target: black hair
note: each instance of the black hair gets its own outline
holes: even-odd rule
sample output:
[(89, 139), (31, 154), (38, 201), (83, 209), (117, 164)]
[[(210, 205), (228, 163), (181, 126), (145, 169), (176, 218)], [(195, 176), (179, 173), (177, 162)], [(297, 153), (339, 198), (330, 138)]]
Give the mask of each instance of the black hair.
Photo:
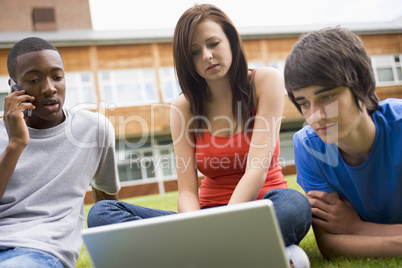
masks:
[(43, 39), (36, 37), (30, 37), (23, 39), (18, 42), (13, 46), (8, 55), (7, 61), (7, 65), (9, 76), (14, 80), (16, 80), (16, 72), (17, 58), (21, 55), (28, 53), (39, 51), (48, 50), (52, 50), (58, 52), (61, 58), (61, 56), (59, 52), (56, 47), (55, 47), (47, 41)]

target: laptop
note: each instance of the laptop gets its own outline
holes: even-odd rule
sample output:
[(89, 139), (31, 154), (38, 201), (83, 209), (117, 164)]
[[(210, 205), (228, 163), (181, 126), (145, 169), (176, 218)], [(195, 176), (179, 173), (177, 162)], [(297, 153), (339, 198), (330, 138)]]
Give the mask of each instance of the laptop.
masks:
[(290, 267), (285, 251), (285, 247), (275, 214), (272, 202), (268, 200), (259, 200), (229, 206), (225, 206), (129, 222), (91, 228), (83, 230), (81, 234), (90, 256), (96, 268), (123, 268), (127, 267), (172, 268), (226, 268)]

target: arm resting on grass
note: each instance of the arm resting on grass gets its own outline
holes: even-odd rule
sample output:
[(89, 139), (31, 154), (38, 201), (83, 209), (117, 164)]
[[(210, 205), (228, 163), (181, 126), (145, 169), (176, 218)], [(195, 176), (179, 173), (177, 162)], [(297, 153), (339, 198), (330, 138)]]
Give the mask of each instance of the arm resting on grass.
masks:
[(379, 224), (365, 221), (360, 218), (352, 204), (335, 192), (329, 194), (321, 191), (309, 191), (306, 195), (312, 207), (313, 221), (313, 227), (317, 243), (323, 256), (329, 258), (338, 256), (353, 257), (389, 257), (402, 256), (402, 224)]
[(340, 257), (365, 258), (369, 257), (373, 258), (394, 257), (398, 257), (402, 256), (402, 235), (392, 236), (376, 236), (354, 235), (331, 234), (318, 227), (313, 224), (313, 228), (317, 243), (321, 253), (325, 258)]
[(311, 191), (305, 194), (311, 205), (313, 217), (313, 224), (314, 224), (329, 233), (336, 234), (371, 236), (402, 236), (402, 224), (381, 224), (365, 221), (357, 213), (352, 204), (335, 192), (329, 194), (321, 191)]

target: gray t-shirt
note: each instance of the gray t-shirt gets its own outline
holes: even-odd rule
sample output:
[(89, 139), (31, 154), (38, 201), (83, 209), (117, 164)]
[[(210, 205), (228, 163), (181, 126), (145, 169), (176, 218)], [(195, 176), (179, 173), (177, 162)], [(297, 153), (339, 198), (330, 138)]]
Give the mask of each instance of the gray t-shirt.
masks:
[[(80, 232), (84, 227), (84, 208), (83, 199), (90, 185), (109, 194), (116, 194), (120, 188), (117, 171), (114, 147), (115, 141), (114, 129), (108, 119), (102, 115), (84, 110), (71, 110), (63, 109), (67, 119), (61, 124), (49, 129), (35, 129), (29, 128), (30, 142), (21, 155), (11, 179), (0, 202), (0, 248), (17, 247), (35, 248), (51, 253), (60, 259), (65, 267), (74, 267), (81, 250), (82, 242)], [(8, 138), (3, 119), (0, 119), (0, 152), (4, 152), (8, 142)]]

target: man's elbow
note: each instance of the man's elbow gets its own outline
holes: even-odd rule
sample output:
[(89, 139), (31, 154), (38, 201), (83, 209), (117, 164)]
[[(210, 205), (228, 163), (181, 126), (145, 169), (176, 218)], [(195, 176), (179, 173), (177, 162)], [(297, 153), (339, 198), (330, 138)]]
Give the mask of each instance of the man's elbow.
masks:
[(95, 202), (97, 202), (103, 200), (119, 200), (118, 193), (114, 194), (111, 195), (102, 191), (98, 190), (94, 188), (92, 188), (93, 197)]
[(322, 229), (318, 227), (313, 225), (313, 228), (316, 240), (317, 245), (321, 254), (324, 258), (328, 260), (336, 257), (340, 257), (342, 254), (339, 253), (336, 247), (331, 239), (331, 234), (328, 233)]

